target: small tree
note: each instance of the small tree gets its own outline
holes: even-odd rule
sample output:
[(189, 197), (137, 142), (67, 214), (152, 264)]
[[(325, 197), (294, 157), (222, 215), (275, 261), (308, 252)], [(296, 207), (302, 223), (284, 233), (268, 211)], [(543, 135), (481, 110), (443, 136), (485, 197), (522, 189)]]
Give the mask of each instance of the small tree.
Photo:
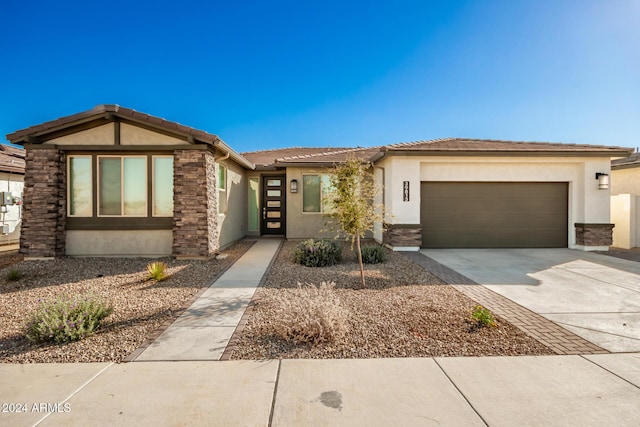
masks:
[(362, 288), (366, 287), (360, 240), (364, 236), (366, 231), (372, 231), (374, 223), (382, 220), (382, 212), (373, 204), (374, 196), (378, 191), (369, 170), (373, 166), (370, 162), (351, 157), (341, 164), (336, 165), (331, 177), (331, 185), (332, 189), (327, 198), (332, 207), (331, 217), (338, 223), (342, 231), (350, 237), (352, 250), (355, 243), (360, 270)]

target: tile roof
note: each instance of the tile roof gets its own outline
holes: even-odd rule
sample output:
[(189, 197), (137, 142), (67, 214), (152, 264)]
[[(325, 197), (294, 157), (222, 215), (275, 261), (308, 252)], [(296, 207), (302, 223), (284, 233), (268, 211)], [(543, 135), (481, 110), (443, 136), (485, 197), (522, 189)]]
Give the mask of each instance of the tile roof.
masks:
[(90, 110), (64, 117), (26, 128), (7, 135), (6, 138), (13, 143), (19, 143), (24, 142), (28, 137), (43, 134), (81, 122), (89, 121), (104, 115), (109, 114), (139, 122), (147, 123), (156, 127), (180, 134), (187, 135), (202, 141), (213, 143), (221, 140), (218, 136), (177, 123), (131, 109), (111, 104), (99, 105)]
[(48, 134), (65, 128), (103, 118), (109, 119), (114, 116), (133, 122), (144, 124), (159, 129), (218, 147), (224, 151), (230, 153), (232, 159), (246, 167), (252, 169), (254, 165), (236, 152), (226, 144), (216, 135), (161, 118), (117, 105), (111, 104), (106, 104), (97, 106), (90, 110), (53, 120), (8, 134), (6, 138), (14, 144), (22, 144), (29, 142), (30, 138)]
[(246, 159), (258, 166), (274, 166), (277, 160), (291, 157), (312, 155), (339, 150), (345, 150), (350, 148), (320, 147), (290, 147), (292, 148), (287, 148), (263, 150), (241, 153)]
[(0, 172), (4, 172), (24, 174), (25, 168), (25, 150), (21, 148), (18, 148), (3, 144), (0, 144)]
[(640, 153), (634, 153), (628, 157), (612, 160), (611, 165), (612, 169), (621, 169), (633, 167), (640, 167)]
[(355, 157), (365, 160), (370, 160), (376, 154), (380, 152), (380, 147), (370, 147), (366, 148), (360, 147), (355, 148), (337, 149), (309, 154), (292, 156), (280, 158), (276, 160), (276, 164), (286, 165), (301, 164), (299, 165), (312, 164), (324, 164), (331, 165), (335, 163), (339, 163), (344, 161), (351, 157)]
[(383, 151), (446, 151), (455, 152), (459, 151), (472, 152), (599, 152), (609, 152), (613, 154), (629, 154), (632, 149), (612, 146), (561, 143), (516, 141), (500, 140), (478, 139), (454, 138), (440, 138), (442, 139), (426, 140), (404, 143), (392, 144), (382, 148)]

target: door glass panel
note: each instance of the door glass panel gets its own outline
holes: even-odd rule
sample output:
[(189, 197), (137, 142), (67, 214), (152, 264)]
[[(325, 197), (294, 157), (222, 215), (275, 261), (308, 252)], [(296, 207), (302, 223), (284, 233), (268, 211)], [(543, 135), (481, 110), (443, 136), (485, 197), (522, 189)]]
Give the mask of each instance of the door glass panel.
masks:
[(271, 179), (267, 180), (267, 186), (273, 187), (277, 187), (281, 185), (281, 180), (279, 179)]
[(281, 190), (267, 190), (267, 196), (270, 197), (280, 197), (281, 195)]
[(272, 229), (276, 228), (280, 228), (280, 222), (267, 222), (267, 228), (272, 228)]
[(279, 211), (269, 211), (271, 212), (267, 212), (267, 217), (270, 218), (280, 218), (281, 215)]
[(267, 201), (267, 207), (274, 208), (279, 208), (281, 206), (281, 202), (279, 201)]
[(259, 211), (258, 198), (259, 184), (258, 178), (249, 178), (249, 212), (248, 231), (259, 231)]

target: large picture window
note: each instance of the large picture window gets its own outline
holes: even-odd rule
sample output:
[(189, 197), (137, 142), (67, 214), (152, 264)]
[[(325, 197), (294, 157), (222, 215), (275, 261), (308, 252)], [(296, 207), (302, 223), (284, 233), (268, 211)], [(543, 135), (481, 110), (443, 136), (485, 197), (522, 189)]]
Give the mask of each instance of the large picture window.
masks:
[(147, 216), (147, 180), (146, 157), (134, 156), (98, 156), (98, 216)]
[(303, 212), (308, 213), (328, 213), (330, 209), (329, 203), (325, 200), (325, 196), (331, 191), (330, 175), (303, 175)]

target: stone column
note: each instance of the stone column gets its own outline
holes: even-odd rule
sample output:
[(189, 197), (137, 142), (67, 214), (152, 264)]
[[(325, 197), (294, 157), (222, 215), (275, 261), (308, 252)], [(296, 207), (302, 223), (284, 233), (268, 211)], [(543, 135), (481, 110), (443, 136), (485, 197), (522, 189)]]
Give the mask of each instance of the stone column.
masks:
[(26, 152), (26, 161), (20, 245), (20, 252), (27, 258), (41, 258), (60, 257), (65, 255), (66, 194), (66, 155), (57, 149), (37, 149), (29, 148)]
[(422, 244), (422, 226), (419, 224), (385, 224), (383, 235), (383, 243), (395, 250), (419, 250)]
[(608, 246), (612, 245), (612, 239), (614, 224), (597, 224), (575, 223), (576, 231), (576, 245), (589, 246)]
[(218, 249), (216, 177), (213, 154), (205, 150), (175, 150), (174, 155), (174, 206), (173, 229), (173, 255), (179, 258), (206, 258), (215, 254)]

